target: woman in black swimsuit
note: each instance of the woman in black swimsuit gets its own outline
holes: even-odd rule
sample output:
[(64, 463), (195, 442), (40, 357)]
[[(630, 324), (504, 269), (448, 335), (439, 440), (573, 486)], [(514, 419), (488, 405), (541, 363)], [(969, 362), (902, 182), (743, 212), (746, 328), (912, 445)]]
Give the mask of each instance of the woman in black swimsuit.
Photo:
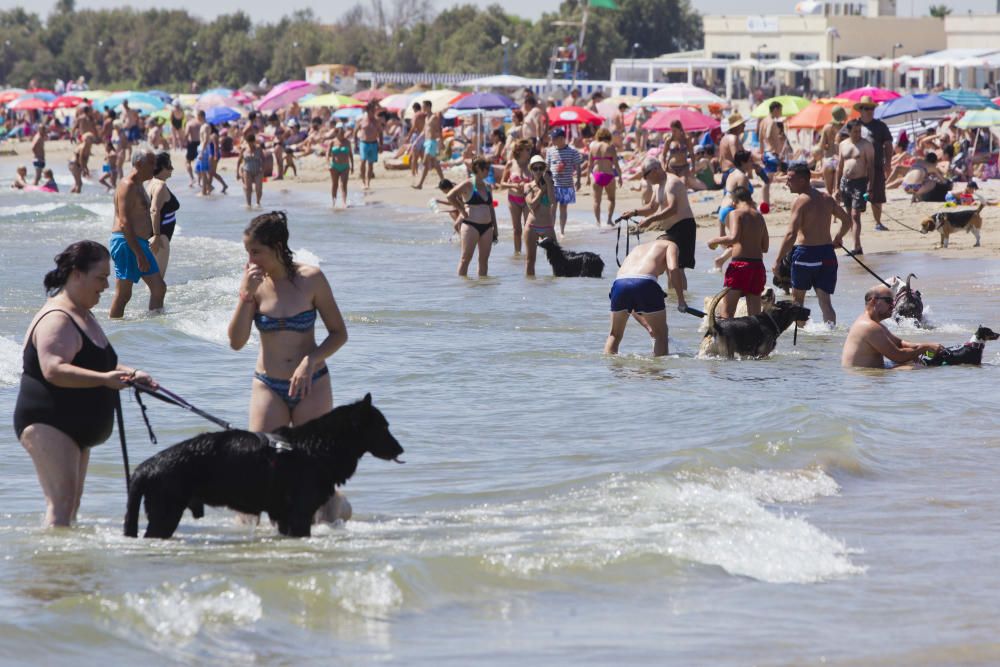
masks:
[(118, 363), (116, 354), (90, 310), (99, 303), (101, 293), (109, 286), (110, 254), (104, 246), (92, 241), (80, 241), (71, 245), (55, 258), (56, 268), (45, 275), (44, 285), (50, 298), (33, 319), (25, 339), (22, 380), (14, 414), (14, 428), (21, 443), (31, 456), (46, 500), (45, 526), (69, 526), (76, 519), (89, 458), (89, 448), (103, 443), (112, 433), (116, 393), (133, 380), (156, 387), (149, 375)]
[(456, 186), (448, 195), (449, 200), (461, 214), (461, 223), (460, 232), (462, 251), (457, 274), (463, 277), (467, 276), (469, 264), (478, 247), (478, 277), (487, 277), (489, 258), (493, 244), (497, 242), (497, 225), (492, 193), (484, 182), (492, 167), (488, 160), (480, 156), (472, 161), (471, 168), (473, 177)]
[(153, 227), (153, 235), (150, 240), (150, 248), (155, 256), (162, 276), (164, 280), (170, 255), (170, 246), (175, 228), (176, 214), (180, 207), (178, 200), (165, 182), (173, 174), (173, 169), (170, 152), (160, 151), (155, 154), (154, 177), (148, 181), (146, 187), (150, 202), (150, 217)]

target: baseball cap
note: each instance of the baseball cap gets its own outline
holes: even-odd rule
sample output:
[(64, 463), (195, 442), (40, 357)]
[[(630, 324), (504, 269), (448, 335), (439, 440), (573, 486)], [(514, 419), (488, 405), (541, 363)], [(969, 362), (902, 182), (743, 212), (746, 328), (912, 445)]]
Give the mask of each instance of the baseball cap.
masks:
[(566, 131), (562, 128), (557, 128), (551, 131), (551, 137), (553, 138), (566, 137)]

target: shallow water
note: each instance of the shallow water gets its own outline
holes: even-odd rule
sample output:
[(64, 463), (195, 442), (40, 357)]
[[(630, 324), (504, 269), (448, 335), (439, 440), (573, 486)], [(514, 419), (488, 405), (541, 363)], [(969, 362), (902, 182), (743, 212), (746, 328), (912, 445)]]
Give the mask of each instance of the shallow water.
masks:
[[(121, 537), (125, 497), (120, 455), (114, 439), (93, 451), (78, 528), (55, 531), (38, 529), (43, 501), (30, 460), (7, 427), (0, 524), (0, 645), (5, 656), (29, 655), (43, 663), (217, 663), (221, 661), (456, 664), (572, 663), (685, 664), (997, 664), (1000, 599), (994, 554), (1000, 549), (1000, 439), (995, 407), (1000, 345), (988, 348), (984, 367), (911, 372), (843, 371), (839, 349), (871, 278), (845, 257), (835, 303), (843, 322), (833, 332), (810, 326), (793, 343), (787, 334), (768, 361), (697, 360), (697, 319), (671, 313), (671, 357), (650, 360), (646, 335), (630, 324), (619, 359), (602, 357), (615, 236), (594, 231), (584, 210), (572, 224), (568, 245), (602, 252), (608, 280), (552, 279), (542, 260), (539, 279), (524, 280), (504, 226), (487, 281), (454, 278), (458, 252), (447, 223), (426, 211), (371, 206), (332, 213), (325, 196), (281, 193), (272, 186), (265, 194), (267, 206), (288, 209), (298, 258), (323, 266), (348, 321), (351, 342), (329, 362), (338, 404), (371, 392), (406, 450), (404, 467), (366, 458), (347, 487), (357, 518), (342, 527), (320, 527), (310, 540), (281, 539), (272, 529), (237, 527), (228, 512), (212, 511), (199, 523), (186, 516), (175, 539), (162, 543)], [(177, 185), (182, 204), (168, 277), (168, 312), (157, 318), (141, 314), (147, 292), (139, 287), (124, 323), (106, 321), (110, 290), (97, 310), (122, 360), (148, 369), (165, 386), (234, 423), (245, 423), (256, 341), (239, 353), (229, 350), (224, 336), (244, 259), (239, 234), (249, 218), (235, 197), (199, 200)], [(79, 237), (107, 241), (112, 206), (108, 197), (19, 195), (0, 191), (0, 413), (11, 415), (16, 396), (22, 336), (42, 298), (40, 280), (57, 251)], [(977, 324), (1000, 325), (1000, 263), (897, 253), (866, 258), (881, 274), (915, 272), (936, 331), (902, 330), (905, 338), (963, 343)], [(191, 414), (154, 402), (149, 411), (161, 443), (173, 443), (211, 427)], [(134, 401), (124, 400), (132, 465), (153, 453)], [(701, 247), (689, 287), (696, 299), (717, 292), (721, 277), (707, 272), (710, 253)]]

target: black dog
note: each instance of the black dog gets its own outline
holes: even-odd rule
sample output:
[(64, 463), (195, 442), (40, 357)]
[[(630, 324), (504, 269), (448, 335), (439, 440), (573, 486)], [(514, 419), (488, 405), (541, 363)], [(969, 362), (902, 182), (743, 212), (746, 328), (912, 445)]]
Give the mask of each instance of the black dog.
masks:
[(778, 338), (793, 322), (808, 319), (810, 310), (796, 304), (792, 301), (777, 301), (771, 310), (757, 315), (717, 320), (715, 316), (717, 304), (730, 289), (725, 287), (713, 300), (707, 311), (708, 327), (699, 352), (700, 356), (715, 355), (732, 358), (736, 355), (759, 358), (766, 357), (774, 350)]
[(544, 249), (548, 260), (553, 270), (554, 275), (558, 277), (577, 277), (602, 278), (604, 263), (598, 254), (591, 252), (576, 252), (564, 250), (554, 238), (545, 237), (538, 241), (538, 246)]
[(918, 359), (924, 366), (977, 365), (981, 364), (986, 341), (997, 340), (1000, 336), (987, 327), (980, 326), (975, 333), (970, 341), (963, 345), (945, 348), (943, 352), (932, 355), (925, 353)]
[(381, 412), (373, 406), (370, 393), (362, 400), (336, 409), (298, 427), (284, 427), (270, 434), (236, 430), (202, 434), (161, 451), (138, 466), (131, 480), (124, 529), (125, 536), (137, 537), (140, 505), (144, 496), (148, 525), (144, 537), (169, 538), (175, 531), (186, 507), (191, 507), (197, 518), (203, 505), (224, 506), (246, 514), (268, 513), (282, 535), (309, 537), (314, 512), (333, 495), (336, 486), (344, 484), (354, 473), (359, 459), (367, 452), (383, 460), (395, 460), (404, 451), (388, 429), (388, 423)]
[(922, 319), (924, 306), (920, 290), (913, 290), (910, 285), (911, 279), (916, 277), (915, 274), (910, 273), (905, 280), (897, 276), (892, 277), (891, 288), (894, 294), (893, 317), (896, 322), (903, 318), (913, 319), (918, 326), (925, 324)]
[(784, 256), (779, 264), (779, 271), (774, 273), (772, 277), (772, 284), (776, 287), (783, 290), (784, 294), (789, 294), (792, 286), (791, 279), (791, 252)]

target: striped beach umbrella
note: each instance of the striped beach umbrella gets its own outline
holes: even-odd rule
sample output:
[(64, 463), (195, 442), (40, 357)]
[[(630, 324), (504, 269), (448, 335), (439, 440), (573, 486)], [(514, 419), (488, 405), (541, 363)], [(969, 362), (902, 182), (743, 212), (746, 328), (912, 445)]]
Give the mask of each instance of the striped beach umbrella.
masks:
[(990, 108), (993, 109), (999, 108), (989, 98), (976, 92), (962, 89), (952, 89), (939, 93), (939, 97), (947, 100), (958, 106), (974, 110)]

